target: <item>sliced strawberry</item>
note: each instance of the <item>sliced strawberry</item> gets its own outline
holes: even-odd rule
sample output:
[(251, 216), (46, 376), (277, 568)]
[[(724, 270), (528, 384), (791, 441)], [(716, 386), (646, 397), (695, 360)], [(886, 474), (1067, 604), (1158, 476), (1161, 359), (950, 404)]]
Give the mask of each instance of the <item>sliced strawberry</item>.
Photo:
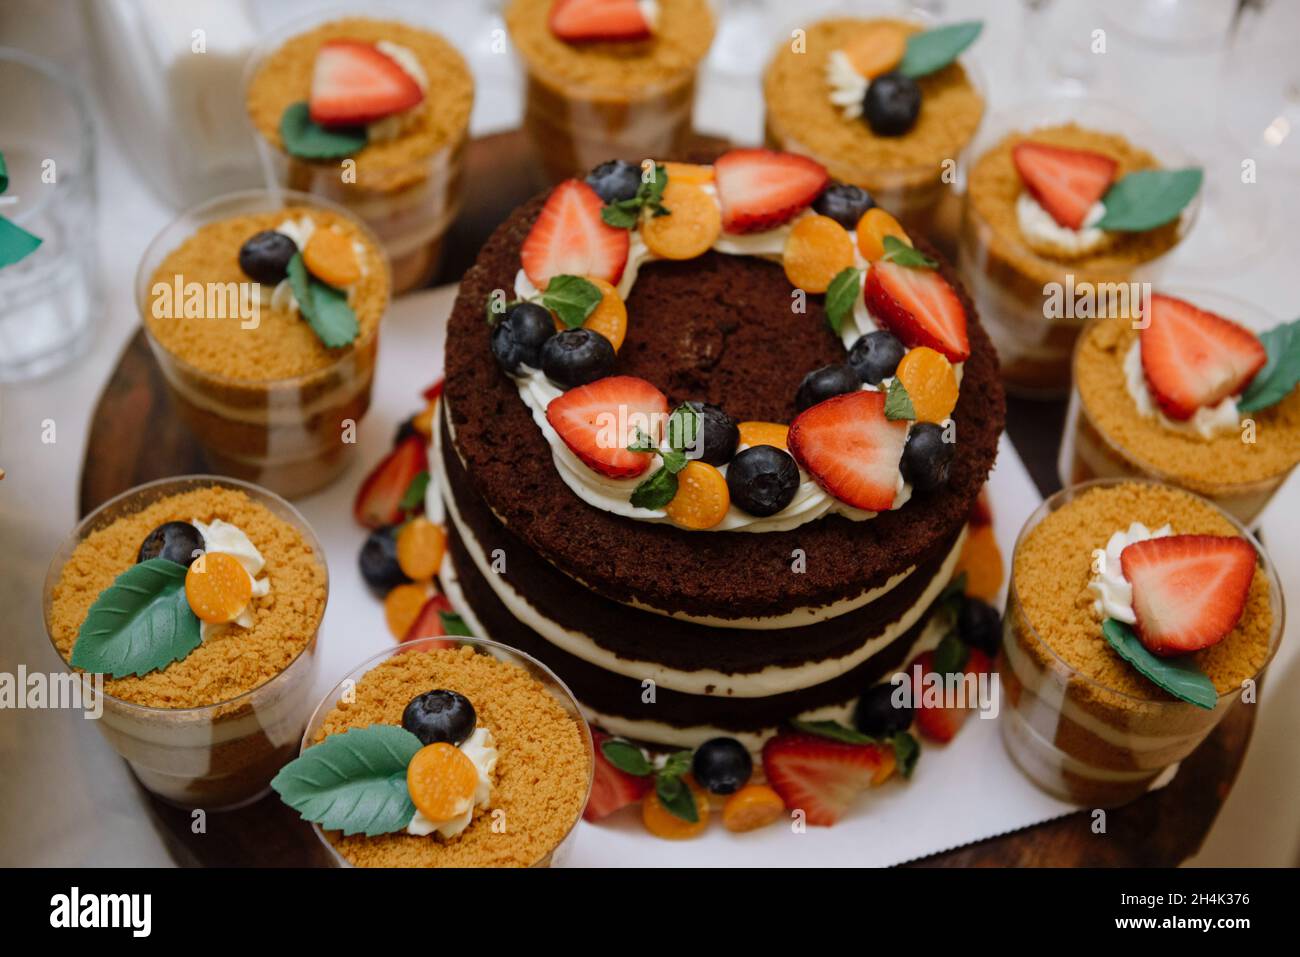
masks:
[(1012, 149), (1012, 157), (1017, 169), (1029, 192), (1060, 226), (1076, 230), (1081, 229), (1091, 207), (1104, 196), (1113, 181), (1117, 167), (1116, 161), (1102, 154), (1023, 140)]
[(615, 286), (621, 277), (628, 257), (629, 231), (607, 225), (600, 217), (604, 202), (588, 184), (572, 178), (555, 186), (521, 248), (521, 263), (528, 277), (538, 289), (544, 289), (553, 276), (571, 275), (600, 278)]
[[(968, 701), (964, 707), (952, 704), (924, 705), (924, 688), (922, 683), (927, 675), (934, 673), (934, 652), (928, 651), (917, 656), (904, 672), (913, 680), (913, 693), (916, 710), (915, 722), (918, 732), (929, 740), (946, 743), (952, 740), (970, 715), (975, 703)], [(968, 648), (968, 658), (962, 670), (963, 674), (987, 674), (991, 669), (991, 662), (987, 654), (979, 648)], [(919, 678), (916, 670), (919, 666)]]
[(404, 514), (400, 504), (413, 479), (428, 468), (425, 437), (412, 431), (398, 442), (390, 453), (376, 465), (359, 488), (353, 507), (354, 517), (364, 527), (372, 529), (400, 522)]
[(890, 262), (881, 261), (871, 264), (864, 289), (865, 303), (873, 316), (909, 347), (926, 346), (939, 352), (951, 362), (964, 362), (970, 354), (965, 310), (956, 293), (940, 273), (934, 270), (907, 267)]
[(444, 389), (445, 378), (440, 377), (422, 392), (422, 397), (429, 402), (433, 402), (440, 398)]
[[(448, 634), (441, 614), (454, 612), (454, 608), (445, 595), (440, 593), (433, 596), (424, 604), (415, 620), (402, 638), (403, 643), (419, 639), (432, 638)], [(455, 647), (455, 640), (449, 640), (441, 643), (431, 643), (430, 647)]]
[(1229, 396), (1241, 393), (1267, 361), (1267, 353), (1259, 339), (1245, 327), (1181, 300), (1154, 293), (1150, 298), (1149, 322), (1139, 333), (1142, 364), (1146, 380), (1158, 403), (1169, 417), (1180, 420), (1190, 419), (1198, 408), (1212, 406)]
[(860, 793), (872, 786), (873, 779), (884, 762), (882, 747), (872, 744), (851, 744), (805, 733), (781, 733), (767, 741), (762, 752), (763, 768), (769, 784), (783, 800), (788, 809), (803, 809), (808, 825), (833, 826), (847, 810)]
[(424, 94), (417, 82), (394, 60), (372, 44), (346, 40), (333, 40), (322, 44), (316, 56), (310, 89), (309, 114), (312, 121), (323, 126), (360, 126), (416, 106), (423, 100)]
[(546, 412), (548, 421), (568, 447), (589, 467), (610, 478), (623, 479), (639, 476), (649, 468), (653, 457), (650, 453), (628, 451), (627, 447), (633, 443), (638, 428), (658, 442), (668, 411), (667, 399), (654, 385), (642, 379), (628, 376), (611, 376), (566, 391), (551, 401)]
[(602, 819), (626, 806), (636, 803), (649, 791), (653, 783), (653, 775), (639, 776), (629, 774), (615, 767), (603, 754), (602, 746), (611, 736), (592, 727), (591, 731), (595, 753), (594, 770), (591, 792), (583, 816), (588, 822)]
[(604, 40), (629, 40), (644, 39), (651, 36), (651, 26), (637, 0), (555, 0), (550, 12), (549, 25), (552, 34), (562, 40), (573, 42)]
[(873, 391), (858, 391), (837, 396), (812, 406), (796, 417), (788, 430), (788, 448), (796, 460), (829, 493), (851, 506), (872, 511), (885, 511), (892, 507), (896, 493), (900, 462), (907, 436), (907, 421), (886, 419), (884, 412), (885, 394)]
[(823, 190), (829, 180), (828, 172), (818, 163), (806, 157), (764, 149), (736, 149), (723, 154), (714, 165), (716, 188), (721, 207), (723, 228), (725, 232), (742, 233), (765, 230), (785, 223), (811, 204)]
[(1256, 565), (1256, 551), (1248, 541), (1236, 536), (1174, 535), (1137, 542), (1126, 547), (1120, 555), (1122, 572), (1132, 587), (1132, 604), (1137, 621), (1135, 629), (1143, 645), (1154, 654), (1166, 656), (1182, 654), (1208, 647), (1222, 640), (1241, 620)]

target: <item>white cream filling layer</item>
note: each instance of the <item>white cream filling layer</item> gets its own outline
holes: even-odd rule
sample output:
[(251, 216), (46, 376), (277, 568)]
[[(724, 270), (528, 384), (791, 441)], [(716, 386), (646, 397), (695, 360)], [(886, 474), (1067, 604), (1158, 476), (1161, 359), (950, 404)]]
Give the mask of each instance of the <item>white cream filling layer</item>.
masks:
[(1130, 544), (1172, 535), (1172, 527), (1168, 524), (1152, 531), (1140, 522), (1134, 522), (1125, 530), (1119, 530), (1113, 533), (1104, 549), (1095, 549), (1092, 554), (1092, 565), (1094, 574), (1087, 587), (1097, 596), (1093, 604), (1094, 611), (1100, 619), (1112, 618), (1130, 625), (1135, 624), (1136, 618), (1132, 606), (1132, 586), (1122, 573), (1121, 554)]
[(480, 725), (460, 747), (476, 769), (478, 778), (474, 794), (464, 802), (464, 807), (445, 820), (434, 821), (424, 815), (417, 809), (407, 827), (407, 833), (416, 836), (424, 836), (434, 833), (445, 839), (456, 837), (471, 823), (475, 808), (486, 808), (490, 798), (491, 780), (498, 758), (495, 742), (490, 730)]
[(1075, 229), (1059, 224), (1045, 208), (1027, 191), (1022, 191), (1017, 199), (1016, 208), (1017, 220), (1021, 233), (1027, 238), (1072, 254), (1083, 254), (1099, 246), (1106, 239), (1106, 232), (1095, 225), (1105, 214), (1106, 208), (1099, 200), (1090, 208), (1080, 229)]
[(1162, 428), (1186, 435), (1194, 435), (1208, 440), (1219, 434), (1237, 431), (1240, 427), (1240, 415), (1238, 407), (1239, 395), (1226, 397), (1214, 406), (1198, 408), (1190, 419), (1181, 421), (1169, 418), (1155, 401), (1148, 386), (1142, 364), (1140, 338), (1135, 338), (1125, 355), (1123, 362), (1126, 388), (1139, 414), (1146, 418), (1155, 418)]

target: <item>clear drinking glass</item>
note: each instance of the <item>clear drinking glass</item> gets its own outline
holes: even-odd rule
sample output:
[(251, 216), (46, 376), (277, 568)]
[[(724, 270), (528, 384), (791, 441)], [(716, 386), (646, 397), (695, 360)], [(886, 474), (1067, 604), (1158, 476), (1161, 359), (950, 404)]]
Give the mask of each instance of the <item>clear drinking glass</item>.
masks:
[(93, 126), (84, 93), (54, 64), (18, 50), (0, 48), (0, 140), (9, 178), (8, 188), (0, 197), (0, 215), (43, 240), (40, 246), (22, 260), (0, 268), (0, 383), (23, 380), (52, 371), (78, 355), (89, 343), (91, 305), (96, 299), (96, 207)]

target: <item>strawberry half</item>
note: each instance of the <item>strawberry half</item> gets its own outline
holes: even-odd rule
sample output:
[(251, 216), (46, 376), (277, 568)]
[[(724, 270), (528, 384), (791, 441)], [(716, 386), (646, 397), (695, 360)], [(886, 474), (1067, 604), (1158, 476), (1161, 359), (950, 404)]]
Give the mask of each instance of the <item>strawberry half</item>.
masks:
[(549, 27), (553, 35), (562, 40), (574, 42), (605, 40), (630, 40), (645, 39), (651, 37), (651, 27), (637, 0), (556, 0), (551, 9), (549, 20)]
[(765, 230), (785, 223), (813, 202), (829, 182), (828, 172), (819, 163), (803, 156), (763, 149), (736, 149), (723, 154), (714, 164), (716, 188), (721, 207), (723, 229), (734, 234)]
[(926, 346), (939, 352), (953, 363), (964, 362), (970, 355), (965, 309), (956, 293), (943, 277), (935, 270), (907, 267), (879, 260), (869, 268), (864, 289), (864, 300), (872, 315), (909, 347)]
[[(913, 681), (913, 692), (916, 709), (915, 721), (918, 732), (928, 739), (941, 743), (947, 743), (953, 739), (966, 721), (976, 703), (968, 701), (964, 707), (952, 705), (925, 706), (922, 702), (924, 688), (917, 682), (915, 668), (921, 667), (921, 680), (935, 671), (933, 664), (934, 651), (926, 651), (919, 655), (908, 666), (905, 672)], [(987, 674), (991, 669), (991, 663), (985, 651), (973, 647), (968, 649), (969, 654), (963, 669), (963, 674)]]
[(310, 119), (321, 126), (360, 126), (411, 108), (423, 101), (424, 94), (419, 85), (397, 62), (372, 44), (346, 40), (332, 40), (321, 45), (314, 64), (309, 101)]
[(570, 275), (600, 278), (615, 286), (621, 277), (628, 257), (629, 231), (607, 225), (600, 217), (604, 202), (594, 190), (582, 181), (571, 179), (558, 184), (551, 193), (521, 248), (521, 263), (529, 279), (540, 289), (545, 289), (551, 278), (558, 275)]
[(783, 800), (787, 808), (804, 810), (809, 825), (832, 826), (840, 819), (860, 793), (871, 787), (876, 774), (884, 762), (882, 747), (872, 744), (849, 744), (805, 733), (782, 733), (768, 740), (762, 751), (763, 768), (769, 784)]
[(1159, 405), (1169, 417), (1179, 420), (1191, 419), (1198, 408), (1215, 405), (1226, 397), (1241, 393), (1267, 361), (1267, 353), (1259, 339), (1243, 326), (1175, 298), (1152, 294), (1147, 326), (1139, 332), (1142, 364), (1146, 380)]
[(591, 731), (595, 753), (592, 787), (583, 816), (587, 821), (596, 821), (604, 818), (626, 806), (636, 803), (649, 791), (653, 783), (653, 776), (635, 776), (619, 770), (603, 755), (602, 744), (612, 736), (593, 728)]
[(355, 519), (364, 527), (374, 529), (401, 521), (404, 514), (400, 504), (413, 479), (421, 472), (428, 469), (426, 439), (418, 433), (411, 433), (397, 443), (393, 450), (379, 462), (363, 482), (354, 501), (353, 511)]
[(638, 428), (657, 442), (668, 413), (667, 399), (654, 385), (642, 379), (628, 376), (611, 376), (571, 389), (551, 401), (546, 410), (547, 420), (565, 443), (586, 465), (601, 474), (614, 479), (634, 478), (644, 473), (651, 464), (652, 454), (628, 451)]
[[(402, 642), (448, 635), (442, 619), (442, 612), (454, 613), (454, 608), (444, 594), (439, 593), (428, 599), (403, 637)], [(434, 643), (429, 647), (455, 647), (455, 640), (449, 640), (443, 643)]]
[(885, 394), (873, 391), (859, 391), (833, 397), (811, 407), (796, 417), (789, 427), (788, 449), (799, 464), (810, 473), (820, 486), (838, 499), (857, 508), (879, 512), (892, 507), (896, 493), (900, 462), (907, 436), (908, 422), (887, 419), (884, 412)]
[(1255, 549), (1247, 540), (1236, 536), (1176, 535), (1145, 540), (1127, 546), (1120, 555), (1122, 572), (1131, 585), (1138, 638), (1153, 655), (1170, 656), (1196, 651), (1218, 643), (1236, 626), (1242, 616), (1257, 561)]
[(1116, 161), (1105, 155), (1089, 151), (1072, 149), (1024, 140), (1012, 149), (1012, 158), (1028, 191), (1059, 225), (1076, 230), (1081, 229), (1092, 206), (1104, 196), (1113, 181), (1117, 167)]

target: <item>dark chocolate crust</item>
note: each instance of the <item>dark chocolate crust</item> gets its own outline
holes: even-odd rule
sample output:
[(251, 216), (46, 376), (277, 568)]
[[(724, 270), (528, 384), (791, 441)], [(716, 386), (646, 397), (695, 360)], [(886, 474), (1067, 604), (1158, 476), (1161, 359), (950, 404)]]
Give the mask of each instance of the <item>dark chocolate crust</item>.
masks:
[[(953, 416), (957, 424), (957, 451), (948, 486), (863, 523), (832, 515), (784, 533), (688, 532), (663, 523), (638, 522), (593, 508), (573, 494), (556, 471), (548, 445), (510, 379), (495, 365), (484, 308), (493, 289), (512, 297), (521, 246), (545, 199), (537, 196), (496, 230), (463, 280), (448, 326), (445, 399), (455, 428), (455, 442), (480, 495), (516, 536), (560, 569), (606, 597), (699, 616), (744, 617), (780, 614), (795, 608), (828, 604), (880, 585), (896, 572), (925, 561), (941, 541), (951, 541), (964, 523), (993, 464), (1006, 410), (995, 353), (964, 290), (946, 265), (941, 267), (966, 306), (972, 355), (965, 364), (959, 401)], [(792, 310), (792, 289), (778, 263), (711, 252), (695, 260), (645, 264), (628, 299), (629, 325), (616, 372), (649, 379), (667, 394), (671, 405), (692, 398), (717, 403), (738, 419), (791, 421), (796, 388), (807, 371), (844, 358), (843, 346), (827, 327), (821, 296), (808, 296), (805, 313)], [(801, 552), (806, 571), (792, 575), (791, 560)]]

